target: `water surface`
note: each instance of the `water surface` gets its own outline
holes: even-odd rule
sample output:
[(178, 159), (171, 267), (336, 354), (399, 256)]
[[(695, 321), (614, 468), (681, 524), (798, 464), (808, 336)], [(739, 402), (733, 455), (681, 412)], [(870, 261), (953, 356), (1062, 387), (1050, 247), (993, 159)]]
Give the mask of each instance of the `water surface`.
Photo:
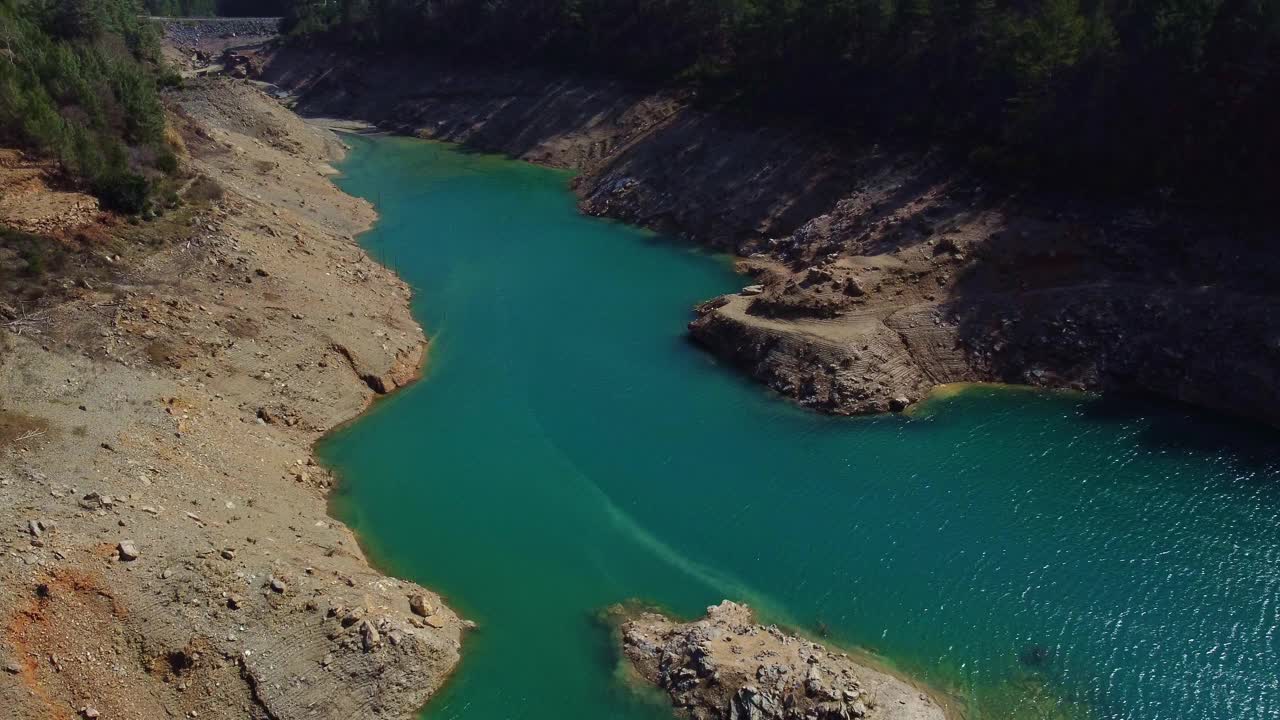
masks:
[(685, 342), (683, 329), (694, 303), (741, 286), (727, 262), (646, 232), (577, 215), (565, 173), (406, 138), (355, 138), (341, 186), (376, 203), (383, 220), (362, 241), (417, 289), (414, 311), (433, 339), (427, 377), (327, 440), (321, 453), (345, 478), (334, 506), (385, 568), (442, 592), (455, 609), (481, 626), (468, 637), (459, 673), (425, 711), (426, 718), (559, 720), (563, 718), (670, 720), (666, 704), (623, 683), (598, 611), (612, 603), (638, 597), (690, 616), (725, 597), (747, 600), (769, 618), (875, 651), (904, 671), (957, 693), (979, 718), (1203, 719), (1280, 718), (1277, 597), (1280, 575), (1280, 504), (1274, 434), (1177, 411), (1088, 398), (980, 388), (937, 400), (916, 418), (836, 419), (800, 410), (744, 380)]

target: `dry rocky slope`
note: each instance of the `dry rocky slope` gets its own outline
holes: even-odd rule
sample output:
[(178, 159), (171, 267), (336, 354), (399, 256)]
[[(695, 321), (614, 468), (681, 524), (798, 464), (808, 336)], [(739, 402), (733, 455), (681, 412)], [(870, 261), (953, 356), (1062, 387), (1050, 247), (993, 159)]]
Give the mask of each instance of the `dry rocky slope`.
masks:
[(1280, 264), (1268, 233), (1236, 229), (1231, 218), (1197, 218), (1155, 207), (1113, 207), (1057, 196), (1015, 194), (984, 185), (937, 154), (844, 143), (804, 129), (764, 126), (698, 108), (683, 94), (637, 92), (622, 85), (525, 69), (510, 71), (468, 69), (415, 58), (355, 58), (283, 48), (262, 59), (264, 78), (294, 92), (302, 113), (357, 118), (390, 128), (582, 171), (576, 183), (583, 210), (670, 231), (739, 254), (760, 287), (707, 303), (691, 326), (693, 338), (774, 388), (810, 407), (845, 415), (905, 408), (941, 383), (999, 381), (1045, 386), (1144, 392), (1277, 424), (1280, 420)]
[(852, 660), (847, 654), (831, 652), (820, 645), (769, 626), (756, 625), (748, 607), (728, 601), (709, 608), (705, 619), (682, 624), (655, 613), (644, 613), (622, 625), (623, 650), (641, 676), (668, 692), (674, 704), (697, 720), (851, 720), (861, 718), (877, 720), (944, 720), (944, 711), (929, 695), (900, 679)]
[[(312, 458), (311, 445), (323, 432), (361, 412), (375, 395), (413, 379), (426, 344), (409, 311), (410, 288), (364, 253), (352, 239), (375, 219), (369, 204), (341, 193), (331, 184), (329, 163), (341, 146), (330, 133), (308, 125), (248, 84), (209, 78), (170, 97), (172, 123), (187, 145), (189, 169), (208, 179), (193, 182), (187, 207), (141, 227), (100, 219), (77, 232), (102, 248), (79, 255), (85, 265), (67, 268), (62, 300), (13, 309), (0, 336), (0, 701), (5, 717), (51, 720), (81, 717), (146, 720), (179, 717), (257, 719), (409, 717), (439, 687), (456, 664), (464, 623), (427, 590), (373, 571), (349, 529), (326, 515), (326, 494), (333, 480)], [(27, 191), (21, 202), (35, 204), (39, 186), (25, 165), (4, 163)], [(154, 251), (110, 238), (130, 232), (159, 232)], [(101, 265), (92, 280), (78, 272)]]

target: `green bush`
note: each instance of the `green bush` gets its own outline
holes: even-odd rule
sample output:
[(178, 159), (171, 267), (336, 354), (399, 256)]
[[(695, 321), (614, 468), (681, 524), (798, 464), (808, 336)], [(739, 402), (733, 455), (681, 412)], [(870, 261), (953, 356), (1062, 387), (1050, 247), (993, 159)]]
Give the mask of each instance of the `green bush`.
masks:
[(157, 88), (157, 79), (170, 73), (160, 62), (157, 33), (140, 17), (132, 0), (0, 0), (0, 144), (21, 147), (31, 152), (58, 160), (66, 174), (100, 197), (105, 206), (121, 212), (140, 212), (146, 205), (152, 177), (175, 172), (178, 163), (163, 140), (164, 116)]
[(125, 171), (100, 177), (95, 183), (93, 189), (106, 209), (131, 215), (143, 212), (146, 208), (151, 189), (151, 183), (143, 176)]

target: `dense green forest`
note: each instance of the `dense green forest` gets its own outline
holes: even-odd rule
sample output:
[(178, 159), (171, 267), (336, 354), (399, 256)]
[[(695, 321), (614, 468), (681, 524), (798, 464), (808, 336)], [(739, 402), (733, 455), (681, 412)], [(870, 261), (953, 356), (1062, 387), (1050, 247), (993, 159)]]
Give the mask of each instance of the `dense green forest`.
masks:
[(907, 138), (951, 147), (991, 170), (1065, 186), (1156, 193), (1186, 202), (1229, 204), (1272, 200), (1280, 182), (1280, 0), (588, 0), (296, 0), (287, 22), (296, 37), (418, 52), (424, 48), (491, 61), (557, 63), (652, 83), (684, 83), (696, 88), (703, 101), (819, 123), (861, 139)]
[(164, 141), (164, 116), (157, 89), (160, 75), (158, 40), (154, 29), (138, 18), (138, 6), (130, 0), (0, 0), (0, 146), (21, 147), (59, 162), (67, 178), (97, 195), (106, 207), (128, 213), (144, 211), (157, 179), (176, 170), (176, 158)]

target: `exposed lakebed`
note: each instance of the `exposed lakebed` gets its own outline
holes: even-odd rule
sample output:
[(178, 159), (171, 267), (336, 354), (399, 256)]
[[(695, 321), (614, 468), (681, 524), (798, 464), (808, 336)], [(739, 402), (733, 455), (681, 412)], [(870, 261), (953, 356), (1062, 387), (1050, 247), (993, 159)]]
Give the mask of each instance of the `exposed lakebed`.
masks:
[(1280, 660), (1275, 633), (1280, 617), (1280, 475), (1273, 433), (1172, 410), (1083, 397), (977, 387), (936, 399), (911, 418), (839, 419), (800, 410), (722, 367), (686, 342), (683, 328), (695, 303), (743, 285), (726, 260), (639, 230), (578, 215), (566, 173), (407, 138), (355, 138), (339, 185), (376, 203), (382, 221), (362, 242), (417, 289), (415, 313), (432, 338), (426, 379), (390, 398), (325, 442), (321, 454), (345, 479), (333, 505), (384, 568), (440, 591), (455, 609), (481, 626), (468, 639), (457, 675), (424, 712), (428, 718), (671, 718), (665, 703), (625, 683), (599, 613), (608, 605), (637, 597), (691, 617), (725, 597), (752, 603), (766, 619), (829, 635), (830, 642), (872, 649), (907, 674), (957, 694), (982, 718), (1066, 717), (1223, 720), (1280, 716)]

